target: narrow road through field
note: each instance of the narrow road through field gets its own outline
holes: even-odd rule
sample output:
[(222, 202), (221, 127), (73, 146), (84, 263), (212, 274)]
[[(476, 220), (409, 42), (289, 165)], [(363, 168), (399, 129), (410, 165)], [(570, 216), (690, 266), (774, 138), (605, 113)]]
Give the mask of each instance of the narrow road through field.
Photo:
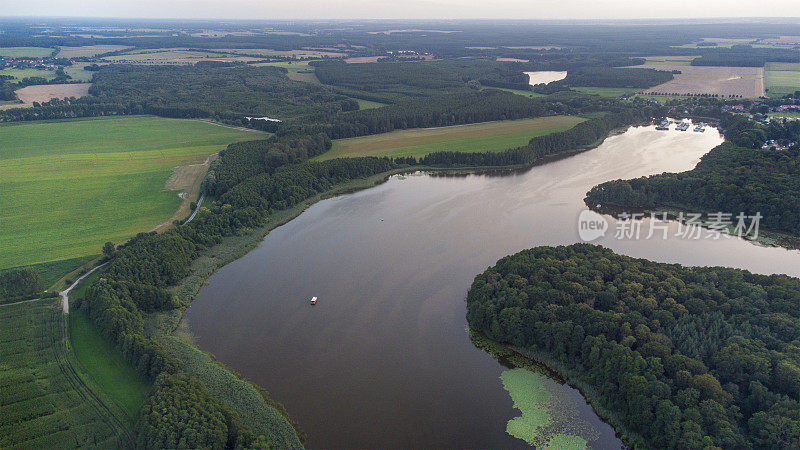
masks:
[(199, 210), (200, 207), (203, 201), (205, 194), (203, 193), (198, 200), (196, 206), (194, 210), (190, 216), (184, 223), (184, 225), (187, 224), (192, 221), (195, 216)]
[(100, 268), (106, 265), (108, 261), (93, 268), (73, 282), (68, 288), (58, 293), (61, 295), (63, 312), (65, 314), (69, 314), (69, 305), (68, 296), (69, 292), (79, 284), (83, 279), (91, 274)]

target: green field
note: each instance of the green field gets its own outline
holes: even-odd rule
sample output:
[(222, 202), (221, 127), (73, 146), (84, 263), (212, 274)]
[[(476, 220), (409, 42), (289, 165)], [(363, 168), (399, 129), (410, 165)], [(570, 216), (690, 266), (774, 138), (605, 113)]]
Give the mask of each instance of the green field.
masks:
[(538, 118), (473, 124), (448, 127), (402, 130), (376, 135), (336, 140), (331, 150), (315, 158), (321, 160), (344, 157), (371, 156), (409, 156), (420, 157), (436, 151), (479, 152), (489, 151), (496, 152), (519, 146), (526, 145), (531, 138), (555, 132), (564, 131), (585, 120), (579, 117), (565, 116), (551, 116)]
[(25, 78), (34, 77), (40, 77), (44, 78), (49, 81), (56, 77), (55, 71), (44, 70), (36, 69), (19, 69), (7, 68), (0, 70), (0, 75), (5, 76), (9, 76), (14, 77), (14, 81), (19, 81)]
[(252, 64), (255, 66), (260, 66), (281, 67), (286, 69), (289, 71), (301, 71), (312, 70), (315, 68), (308, 64), (313, 60), (306, 60), (302, 61), (281, 61), (260, 63)]
[(95, 399), (80, 374), (70, 362), (70, 355), (65, 343), (65, 320), (57, 298), (0, 307), (0, 408), (0, 448), (71, 448), (76, 447), (119, 448), (128, 442), (121, 423)]
[[(70, 338), (74, 353), (83, 370), (89, 375), (93, 382), (125, 412), (132, 426), (135, 422), (142, 405), (145, 394), (150, 387), (150, 383), (138, 375), (131, 365), (125, 360), (122, 354), (100, 335), (92, 322), (80, 310), (72, 310), (69, 316)], [(89, 285), (92, 280), (83, 284)]]
[(631, 94), (642, 91), (642, 89), (632, 88), (615, 88), (593, 87), (570, 87), (574, 90), (582, 93), (594, 95), (599, 95), (603, 97), (618, 97), (624, 95)]
[(796, 91), (800, 90), (800, 69), (799, 65), (768, 63), (764, 73), (765, 73), (767, 93), (771, 96), (777, 96), (781, 97), (787, 94), (792, 94)]
[(356, 98), (354, 99), (358, 102), (360, 110), (361, 109), (371, 109), (386, 106), (386, 104), (378, 102), (367, 100)]
[[(53, 285), (66, 274), (72, 272), (96, 257), (96, 255), (88, 255), (88, 256), (48, 262), (37, 264), (31, 266), (38, 272), (41, 282), (42, 288), (47, 288)], [(6, 269), (0, 269), (1, 271)]]
[(70, 76), (73, 81), (86, 82), (91, 81), (95, 72), (84, 70), (84, 67), (90, 63), (73, 63), (73, 66), (64, 67), (65, 73)]
[(645, 57), (646, 63), (648, 66), (661, 65), (666, 65), (671, 66), (682, 65), (689, 66), (692, 60), (698, 58), (700, 55), (693, 55), (691, 56), (649, 56)]
[(545, 95), (526, 90), (522, 90), (506, 88), (502, 88), (483, 86), (481, 90), (491, 89), (495, 89), (513, 93), (519, 95), (527, 97), (532, 98), (544, 97)]
[(15, 58), (19, 57), (44, 58), (50, 56), (54, 50), (53, 48), (33, 47), (0, 47), (0, 57), (10, 57)]
[(201, 121), (142, 117), (27, 123), (0, 126), (0, 228), (4, 231), (0, 236), (0, 268), (28, 265), (98, 254), (105, 241), (121, 242), (140, 231), (147, 231), (170, 218), (181, 202), (176, 193), (165, 190), (165, 183), (176, 166), (203, 162), (207, 156), (222, 149), (231, 142), (256, 139), (264, 135), (223, 127)]
[(778, 112), (768, 113), (769, 118), (770, 117), (775, 117), (794, 118), (800, 118), (800, 112), (786, 111), (783, 112)]

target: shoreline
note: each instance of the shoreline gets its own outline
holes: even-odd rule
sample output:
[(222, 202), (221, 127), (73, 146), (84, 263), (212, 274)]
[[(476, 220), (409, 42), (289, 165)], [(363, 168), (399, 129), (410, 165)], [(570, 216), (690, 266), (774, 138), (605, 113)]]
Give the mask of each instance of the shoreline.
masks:
[[(192, 263), (189, 274), (176, 285), (169, 288), (178, 300), (181, 306), (171, 311), (147, 314), (145, 321), (146, 333), (159, 341), (169, 353), (177, 357), (187, 371), (197, 376), (206, 383), (209, 389), (232, 407), (224, 393), (230, 393), (230, 386), (214, 386), (214, 375), (239, 385), (239, 391), (255, 391), (265, 404), (278, 411), (291, 426), (299, 438), (303, 432), (281, 404), (268, 396), (266, 389), (238, 374), (236, 370), (217, 360), (215, 356), (199, 347), (184, 316), (200, 289), (217, 270), (241, 258), (259, 246), (272, 230), (289, 222), (319, 201), (371, 188), (388, 181), (391, 176), (425, 171), (433, 176), (504, 175), (516, 172), (524, 172), (534, 167), (570, 157), (597, 148), (609, 137), (622, 134), (632, 127), (647, 126), (652, 122), (641, 122), (611, 130), (608, 134), (589, 145), (572, 150), (551, 154), (526, 165), (459, 167), (409, 166), (395, 169), (368, 177), (344, 183), (304, 201), (291, 208), (273, 213), (262, 227), (243, 231), (235, 236), (225, 238)], [(239, 408), (244, 424), (258, 425), (260, 417), (244, 417), (245, 411)], [(247, 392), (237, 395), (236, 400), (244, 402)]]
[(528, 349), (522, 349), (509, 344), (492, 340), (483, 333), (473, 329), (467, 324), (466, 329), (474, 346), (495, 359), (501, 364), (540, 373), (556, 382), (570, 387), (578, 391), (600, 421), (610, 426), (614, 431), (616, 436), (626, 448), (635, 448), (635, 440), (642, 440), (637, 434), (630, 431), (614, 417), (612, 412), (597, 404), (596, 393), (593, 388), (574, 375), (570, 369), (566, 368), (560, 363), (541, 352)]
[[(619, 214), (623, 212), (634, 213), (644, 213), (646, 219), (648, 214), (654, 214), (659, 216), (665, 213), (669, 221), (679, 222), (679, 214), (684, 213), (698, 212), (708, 215), (711, 211), (701, 210), (697, 209), (693, 211), (684, 206), (668, 205), (662, 205), (651, 208), (642, 208), (626, 207), (612, 204), (610, 205), (605, 205), (599, 208), (588, 205), (586, 205), (589, 209), (600, 214), (607, 214), (617, 219)], [(800, 236), (795, 236), (786, 232), (765, 228), (758, 230), (758, 235), (755, 239), (743, 236), (739, 238), (756, 246), (776, 248), (782, 248), (789, 251), (796, 250), (800, 250)], [(735, 226), (729, 225), (726, 229), (730, 237), (738, 237), (733, 232)], [(702, 221), (698, 224), (704, 229), (709, 229), (709, 222)]]

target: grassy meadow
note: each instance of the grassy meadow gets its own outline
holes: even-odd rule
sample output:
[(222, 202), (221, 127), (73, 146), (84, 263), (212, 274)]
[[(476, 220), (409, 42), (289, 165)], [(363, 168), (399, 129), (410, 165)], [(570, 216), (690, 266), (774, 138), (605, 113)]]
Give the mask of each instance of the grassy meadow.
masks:
[(150, 387), (150, 383), (137, 374), (133, 368), (124, 358), (122, 354), (100, 335), (95, 326), (80, 310), (73, 310), (69, 315), (70, 339), (74, 353), (83, 370), (89, 375), (94, 383), (101, 389), (125, 412), (129, 424), (133, 425), (136, 421), (147, 391)]
[(800, 90), (800, 64), (782, 63), (767, 63), (765, 70), (766, 86), (768, 95), (773, 96), (781, 97), (787, 94), (792, 94), (796, 91)]
[(171, 217), (182, 201), (176, 194), (165, 189), (165, 183), (176, 166), (199, 163), (231, 142), (256, 139), (262, 135), (199, 121), (145, 117), (127, 117), (14, 124), (0, 127), (0, 227), (4, 232), (0, 237), (0, 269), (62, 260), (98, 254), (105, 241), (120, 242), (141, 231), (147, 231)]
[(624, 95), (636, 93), (642, 91), (642, 89), (632, 88), (617, 88), (595, 87), (570, 87), (574, 90), (583, 93), (593, 95), (598, 95), (602, 97), (618, 97)]
[(543, 97), (546, 95), (542, 94), (536, 93), (531, 90), (524, 90), (505, 88), (491, 87), (485, 86), (480, 89), (482, 90), (491, 89), (495, 89), (513, 93), (519, 95), (531, 98), (536, 98)]
[(6, 68), (4, 69), (0, 69), (0, 76), (9, 76), (13, 77), (14, 81), (20, 81), (25, 78), (34, 77), (40, 77), (44, 78), (49, 81), (55, 78), (55, 71), (44, 70), (36, 69), (22, 69)]
[(800, 112), (788, 111), (783, 111), (785, 112), (780, 112), (768, 113), (769, 118), (770, 117), (778, 117), (789, 118), (800, 119)]
[(359, 109), (370, 109), (379, 108), (387, 105), (383, 103), (367, 100), (356, 98), (355, 99), (359, 105)]
[(49, 56), (53, 53), (54, 49), (41, 47), (0, 47), (0, 57), (5, 57), (20, 58), (24, 57), (39, 58), (44, 58)]
[(534, 137), (566, 130), (585, 120), (579, 117), (565, 116), (553, 116), (528, 119), (493, 122), (435, 128), (401, 130), (383, 134), (335, 140), (331, 150), (315, 158), (321, 160), (345, 157), (374, 156), (389, 156), (393, 157), (406, 156), (420, 157), (437, 151), (478, 152), (492, 151), (496, 152), (527, 144), (530, 139)]
[(85, 70), (85, 67), (91, 63), (73, 63), (73, 65), (64, 68), (65, 73), (74, 81), (83, 82), (88, 82), (92, 80), (94, 72)]

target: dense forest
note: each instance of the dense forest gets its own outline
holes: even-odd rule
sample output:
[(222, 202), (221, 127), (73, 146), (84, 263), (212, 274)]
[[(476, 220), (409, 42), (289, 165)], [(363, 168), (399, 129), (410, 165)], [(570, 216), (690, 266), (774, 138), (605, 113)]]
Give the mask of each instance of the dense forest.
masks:
[(366, 99), (388, 103), (409, 97), (440, 95), (444, 93), (466, 89), (465, 84), (458, 78), (457, 74), (437, 63), (417, 62), (396, 62), (353, 64), (348, 64), (342, 61), (311, 62), (315, 69), (315, 74), (322, 83), (339, 87), (355, 96)]
[(583, 67), (568, 72), (566, 79), (550, 83), (546, 86), (551, 91), (545, 92), (535, 89), (536, 92), (548, 93), (552, 92), (552, 88), (588, 86), (618, 88), (639, 88), (644, 89), (664, 83), (675, 78), (671, 72), (650, 69), (628, 68)]
[(753, 47), (749, 45), (735, 45), (729, 48), (715, 48), (712, 50), (704, 49), (700, 58), (693, 59), (691, 64), (697, 66), (720, 66), (743, 67), (763, 67), (767, 61), (796, 63), (800, 62), (800, 55), (797, 50), (787, 49)]
[(395, 104), (376, 109), (353, 111), (331, 116), (319, 116), (289, 121), (278, 128), (278, 133), (295, 133), (299, 132), (311, 134), (326, 133), (331, 139), (335, 139), (383, 133), (401, 129), (446, 126), (500, 120), (509, 120), (565, 113), (566, 109), (558, 104), (530, 98), (503, 91), (493, 89), (482, 91), (467, 91), (430, 97), (404, 100)]
[(565, 247), (537, 247), (505, 258), (475, 278), (467, 298), (469, 326), (493, 339), (537, 354), (567, 369), (566, 375), (588, 387), (589, 396), (613, 414), (612, 419), (640, 438), (627, 436), (631, 444), (654, 448), (799, 448), (800, 444), (800, 356), (797, 345), (800, 340), (800, 280), (780, 275), (763, 276), (736, 269), (684, 267), (621, 256), (599, 246), (579, 244)]
[(110, 66), (96, 72), (93, 85), (90, 91), (98, 100), (121, 104), (140, 104), (146, 109), (158, 115), (173, 117), (204, 117), (233, 115), (258, 117), (267, 116), (282, 119), (317, 113), (331, 113), (359, 108), (354, 101), (317, 85), (289, 80), (282, 68), (244, 66), (230, 67), (207, 64), (200, 64), (193, 66), (172, 67), (156, 66)]
[(37, 108), (22, 108), (0, 111), (0, 122), (111, 115), (146, 114), (177, 118), (212, 118), (218, 121), (240, 125), (249, 125), (245, 117), (269, 117), (282, 120), (308, 115), (333, 115), (339, 112), (359, 109), (356, 101), (322, 86), (289, 80), (282, 68), (204, 63), (191, 66), (148, 66), (118, 65), (106, 66), (95, 73), (89, 97), (69, 100), (52, 100)]
[(523, 73), (527, 66), (517, 62), (499, 62), (483, 59), (454, 59), (422, 62), (391, 62), (352, 64), (347, 64), (342, 61), (327, 61), (313, 62), (318, 79), (323, 83), (347, 89), (353, 96), (392, 103), (407, 97), (417, 97), (423, 95), (440, 95), (445, 92), (463, 90), (468, 82), (473, 82), (475, 86), (485, 86), (529, 90), (528, 76)]
[(270, 448), (270, 443), (262, 436), (255, 436), (241, 424), (237, 414), (210, 394), (203, 384), (198, 380), (188, 376), (163, 373), (157, 377), (153, 387), (153, 391), (143, 408), (139, 419), (138, 448)]
[(735, 218), (740, 212), (750, 216), (760, 213), (763, 217), (759, 223), (763, 227), (800, 236), (800, 149), (796, 147), (780, 151), (769, 149), (751, 149), (739, 147), (729, 141), (705, 154), (694, 170), (681, 173), (668, 173), (630, 180), (618, 180), (605, 183), (595, 187), (588, 193), (585, 201), (591, 205), (599, 204), (633, 208), (655, 208), (661, 206), (670, 206), (700, 212), (718, 212), (731, 213)]
[[(677, 50), (672, 47), (701, 40), (710, 36), (721, 38), (762, 38), (800, 35), (800, 26), (790, 21), (695, 23), (654, 22), (650, 23), (551, 23), (544, 21), (449, 21), (429, 25), (452, 33), (427, 33), (423, 31), (385, 34), (380, 32), (390, 29), (414, 29), (420, 26), (418, 21), (400, 20), (391, 22), (337, 21), (327, 23), (316, 21), (249, 21), (245, 24), (229, 23), (207, 20), (181, 21), (90, 19), (75, 18), (68, 21), (60, 20), (5, 19), (3, 25), (4, 32), (0, 37), (0, 46), (72, 46), (106, 44), (135, 46), (141, 48), (195, 48), (228, 49), (270, 48), (280, 50), (331, 47), (344, 44), (344, 48), (359, 51), (366, 55), (411, 49), (428, 51), (444, 57), (460, 57), (478, 54), (505, 55), (542, 53), (531, 47), (541, 46), (556, 47), (554, 53), (566, 54), (573, 50), (612, 58), (621, 53), (631, 53), (643, 56), (674, 54)], [(281, 29), (290, 33), (240, 33), (236, 31)], [(206, 30), (218, 30), (224, 32), (214, 36), (202, 36)], [(685, 49), (688, 54), (697, 54), (697, 49)], [(92, 27), (92, 35), (86, 35), (85, 27)], [(139, 29), (148, 29), (147, 35), (143, 37)], [(48, 27), (43, 34), (43, 23)]]
[(284, 165), (305, 161), (314, 156), (320, 155), (331, 148), (332, 143), (326, 134), (321, 133), (314, 135), (289, 135), (278, 137), (272, 137), (266, 140), (240, 142), (229, 145), (226, 149), (220, 152), (218, 159), (213, 162), (204, 180), (203, 189), (207, 194), (218, 196), (224, 193), (232, 187), (248, 178), (264, 173), (271, 173), (277, 168)]
[(6, 75), (2, 75), (4, 76), (0, 76), (0, 101), (11, 101), (16, 100), (16, 95), (14, 92), (18, 87), (13, 83), (9, 81), (13, 79), (13, 77)]

